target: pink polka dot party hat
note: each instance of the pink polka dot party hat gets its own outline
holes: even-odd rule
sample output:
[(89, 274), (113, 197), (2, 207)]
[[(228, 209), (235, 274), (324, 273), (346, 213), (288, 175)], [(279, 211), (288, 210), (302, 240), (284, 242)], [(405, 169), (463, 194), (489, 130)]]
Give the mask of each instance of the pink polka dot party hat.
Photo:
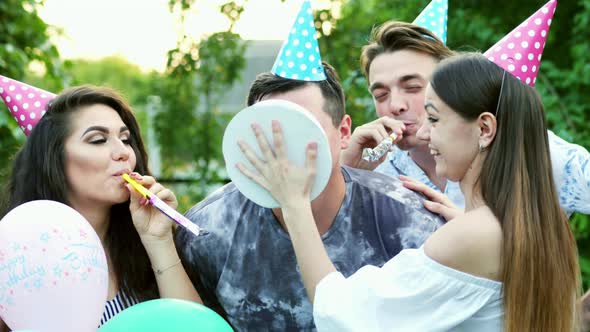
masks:
[(0, 96), (9, 109), (10, 112), (26, 135), (28, 136), (33, 128), (45, 113), (48, 102), (54, 98), (55, 94), (34, 87), (0, 75)]
[(551, 0), (483, 54), (490, 60), (502, 68), (530, 86), (534, 86), (539, 68), (542, 55), (551, 23), (557, 4), (557, 0)]

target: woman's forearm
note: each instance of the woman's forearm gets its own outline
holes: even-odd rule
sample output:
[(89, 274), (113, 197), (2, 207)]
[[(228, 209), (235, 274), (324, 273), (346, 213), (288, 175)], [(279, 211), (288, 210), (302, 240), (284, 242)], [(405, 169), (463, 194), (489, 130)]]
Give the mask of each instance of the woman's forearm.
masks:
[(295, 252), (298, 264), (301, 270), (302, 278), (310, 300), (313, 304), (316, 287), (321, 280), (330, 273), (336, 270), (325, 249), (314, 219), (309, 200), (293, 208), (283, 208), (282, 211)]
[(161, 299), (162, 298), (174, 298), (194, 301), (202, 304), (203, 302), (183, 267), (179, 257), (172, 237), (164, 241), (148, 242), (150, 243), (143, 242), (151, 262), (155, 275)]

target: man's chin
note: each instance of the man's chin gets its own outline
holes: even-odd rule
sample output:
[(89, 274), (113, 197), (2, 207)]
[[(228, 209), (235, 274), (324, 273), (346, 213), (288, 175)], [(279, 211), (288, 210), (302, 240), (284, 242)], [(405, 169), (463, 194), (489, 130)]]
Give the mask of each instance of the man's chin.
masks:
[(411, 150), (412, 147), (407, 144), (404, 144), (406, 143), (400, 141), (396, 144), (398, 149), (405, 151)]

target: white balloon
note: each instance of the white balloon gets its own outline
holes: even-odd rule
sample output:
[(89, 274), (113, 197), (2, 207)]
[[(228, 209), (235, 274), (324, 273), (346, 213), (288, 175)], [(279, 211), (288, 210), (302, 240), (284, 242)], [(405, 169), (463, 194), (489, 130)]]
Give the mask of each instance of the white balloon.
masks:
[(0, 316), (10, 328), (19, 330), (60, 331), (96, 331), (99, 324), (107, 297), (108, 285), (108, 271), (105, 253), (97, 234), (83, 216), (69, 206), (48, 200), (26, 202), (11, 211), (0, 221)]

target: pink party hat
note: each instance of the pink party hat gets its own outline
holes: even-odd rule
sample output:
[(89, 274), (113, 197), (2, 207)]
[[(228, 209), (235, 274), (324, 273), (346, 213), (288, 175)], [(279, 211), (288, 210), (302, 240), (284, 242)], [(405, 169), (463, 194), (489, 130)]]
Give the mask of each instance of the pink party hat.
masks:
[(25, 133), (28, 136), (35, 125), (45, 113), (48, 102), (54, 98), (55, 94), (42, 90), (20, 82), (0, 75), (0, 96), (8, 107), (11, 113)]
[(548, 32), (557, 4), (557, 0), (551, 0), (488, 50), (484, 54), (487, 58), (522, 81), (531, 86), (535, 84), (538, 71)]

